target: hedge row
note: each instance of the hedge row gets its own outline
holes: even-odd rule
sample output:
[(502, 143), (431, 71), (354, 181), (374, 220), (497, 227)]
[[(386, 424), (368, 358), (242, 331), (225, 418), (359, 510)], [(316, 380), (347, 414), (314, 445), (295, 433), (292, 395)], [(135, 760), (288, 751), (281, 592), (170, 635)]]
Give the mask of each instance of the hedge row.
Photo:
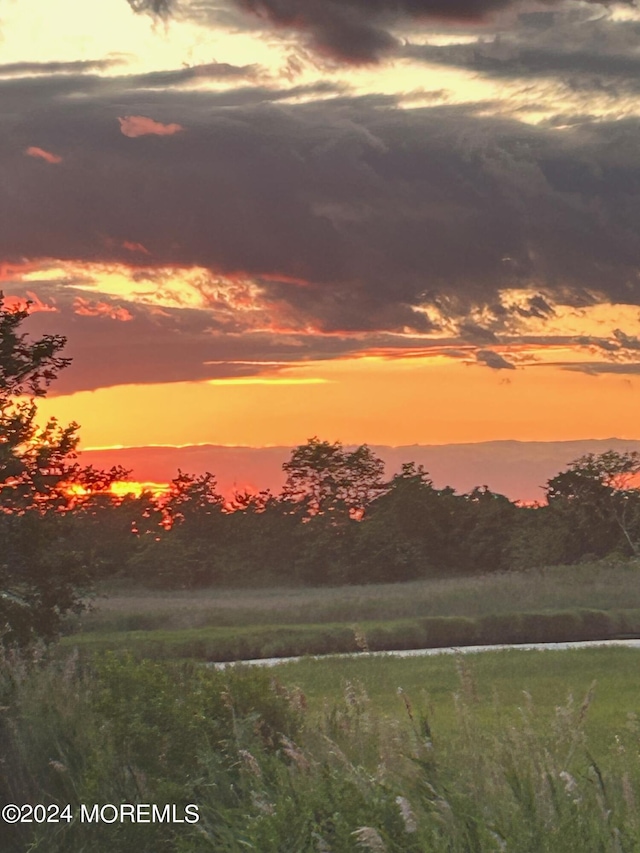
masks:
[(137, 657), (154, 659), (185, 658), (215, 662), (313, 655), (453, 647), (480, 645), (602, 640), (640, 636), (640, 610), (603, 611), (584, 609), (575, 609), (558, 612), (521, 613), (480, 616), (476, 618), (456, 617), (429, 617), (423, 619), (365, 623), (355, 626), (336, 624), (214, 629), (209, 628), (167, 632), (157, 631), (143, 631), (67, 638), (63, 643), (64, 648), (75, 645), (86, 650), (127, 649)]

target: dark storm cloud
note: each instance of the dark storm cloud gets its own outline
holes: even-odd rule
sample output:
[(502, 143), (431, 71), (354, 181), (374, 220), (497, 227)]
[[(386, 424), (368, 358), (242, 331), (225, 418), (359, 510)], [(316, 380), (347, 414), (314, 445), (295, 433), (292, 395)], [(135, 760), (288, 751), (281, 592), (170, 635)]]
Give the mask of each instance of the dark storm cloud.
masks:
[(617, 375), (640, 375), (640, 362), (579, 362), (577, 363), (555, 363), (547, 366), (559, 367), (564, 370), (592, 375), (610, 374)]
[[(26, 294), (24, 286), (4, 285), (10, 303), (13, 294), (30, 297), (37, 311), (29, 317), (25, 329), (30, 335), (63, 334), (69, 339), (64, 353), (72, 358), (72, 366), (63, 372), (50, 393), (65, 394), (124, 384), (148, 384), (282, 375), (283, 370), (308, 362), (316, 362), (368, 353), (389, 360), (438, 356), (467, 362), (475, 357), (477, 363), (497, 370), (516, 368), (504, 355), (481, 347), (490, 340), (485, 330), (473, 329), (475, 340), (470, 340), (471, 323), (462, 323), (456, 335), (429, 339), (372, 332), (366, 335), (335, 334), (329, 335), (261, 330), (247, 322), (241, 311), (237, 316), (223, 304), (200, 309), (159, 307), (82, 290), (91, 282), (78, 279), (30, 283)], [(527, 351), (551, 347), (596, 346), (610, 342), (606, 339), (565, 336), (504, 336), (491, 336), (491, 343)], [(606, 362), (597, 362), (591, 371), (589, 361), (577, 365), (562, 362), (553, 366), (584, 372), (607, 372)], [(635, 367), (619, 363), (612, 372), (622, 373), (635, 372)], [(613, 334), (634, 348), (634, 339), (617, 330)], [(144, 283), (162, 278), (144, 270)], [(546, 366), (526, 358), (520, 363), (529, 366)], [(623, 349), (617, 344), (611, 349), (620, 354)]]
[[(550, 316), (554, 303), (580, 305), (609, 300), (639, 305), (640, 222), (640, 155), (637, 120), (603, 122), (560, 132), (477, 115), (468, 106), (396, 109), (390, 97), (339, 98), (294, 105), (268, 103), (292, 92), (257, 87), (216, 93), (126, 88), (124, 79), (56, 78), (0, 81), (0, 120), (6, 133), (0, 140), (0, 260), (53, 258), (122, 263), (132, 266), (199, 266), (230, 276), (246, 274), (258, 282), (263, 306), (288, 327), (329, 332), (427, 332), (445, 317), (465, 319), (476, 305), (494, 313), (493, 335), (519, 318)], [(185, 130), (172, 136), (122, 136), (118, 119), (131, 115)], [(500, 291), (514, 287), (531, 289), (529, 302), (510, 307), (500, 305)], [(55, 168), (23, 153), (32, 145), (62, 157)], [(321, 85), (305, 92), (331, 92)]]
[(28, 62), (0, 63), (0, 77), (8, 76), (48, 75), (55, 74), (77, 74), (92, 71), (103, 71), (121, 63), (121, 59), (106, 59), (100, 60), (53, 61), (47, 62)]
[(539, 293), (527, 299), (526, 304), (514, 306), (512, 310), (516, 314), (524, 318), (533, 318), (546, 319), (554, 314), (553, 306)]
[[(72, 358), (72, 366), (61, 374), (51, 393), (61, 394), (125, 384), (189, 381), (254, 376), (270, 369), (259, 364), (235, 363), (251, 360), (290, 360), (298, 348), (267, 335), (229, 335), (229, 325), (220, 322), (209, 312), (183, 308), (159, 310), (124, 300), (115, 300), (76, 290), (70, 292), (61, 285), (35, 288), (31, 291), (47, 303), (57, 306), (56, 313), (35, 313), (30, 316), (25, 328), (33, 336), (50, 333), (63, 334), (69, 340), (64, 354)], [(113, 306), (112, 316), (78, 312), (84, 305), (93, 306)], [(130, 318), (127, 322), (115, 319), (120, 311), (126, 311)]]
[(593, 9), (561, 6), (559, 10), (535, 15), (522, 13), (508, 29), (499, 31), (493, 38), (484, 37), (474, 42), (440, 45), (432, 44), (406, 45), (398, 52), (407, 58), (472, 70), (487, 76), (508, 79), (533, 78), (550, 78), (570, 85), (573, 89), (604, 88), (611, 92), (637, 91), (640, 60), (637, 49), (640, 38), (640, 21), (612, 19), (608, 14), (595, 15)]
[(613, 335), (621, 348), (632, 350), (640, 350), (640, 340), (637, 336), (629, 335), (619, 329), (613, 331)]
[(580, 336), (575, 339), (575, 343), (581, 346), (595, 347), (610, 352), (618, 352), (620, 349), (620, 345), (618, 342), (602, 338), (596, 338), (592, 336)]
[(497, 370), (505, 369), (512, 370), (516, 369), (514, 365), (498, 353), (491, 350), (478, 350), (476, 353), (476, 360), (480, 363)]
[[(84, 107), (88, 116), (102, 112), (103, 118), (117, 110), (118, 103), (127, 114), (150, 104), (154, 109), (164, 111), (164, 103), (171, 109), (192, 113), (196, 119), (199, 111), (206, 114), (212, 107), (251, 105), (303, 97), (334, 95), (344, 90), (340, 85), (324, 81), (285, 88), (262, 85), (252, 85), (207, 92), (177, 91), (181, 85), (191, 82), (197, 77), (222, 80), (245, 77), (249, 79), (260, 76), (260, 66), (231, 66), (224, 63), (214, 63), (208, 65), (135, 75), (102, 76), (90, 74), (73, 74), (37, 77), (24, 76), (13, 79), (0, 79), (0, 116), (5, 116), (16, 129), (29, 118), (29, 113), (33, 111), (34, 123), (58, 110), (62, 119), (64, 113), (81, 113)], [(387, 96), (371, 96), (371, 102), (380, 105), (389, 105), (393, 100)], [(74, 99), (83, 101), (78, 110), (74, 109)], [(92, 128), (87, 128), (87, 136), (91, 136)]]
[(258, 65), (250, 65), (238, 66), (227, 63), (220, 63), (214, 62), (173, 70), (149, 72), (120, 78), (119, 83), (124, 83), (133, 88), (173, 87), (192, 83), (198, 80), (225, 80), (248, 78), (256, 78), (261, 73)]
[[(72, 358), (72, 366), (61, 373), (50, 393), (65, 394), (122, 384), (146, 384), (277, 375), (280, 370), (307, 361), (329, 360), (362, 351), (363, 340), (345, 335), (281, 334), (253, 329), (229, 311), (218, 312), (215, 306), (207, 309), (156, 307), (100, 295), (79, 288), (82, 283), (76, 280), (72, 290), (68, 281), (35, 284), (29, 287), (30, 299), (53, 310), (32, 313), (25, 326), (27, 333), (35, 337), (45, 334), (62, 334), (69, 340), (64, 354)], [(373, 333), (365, 343), (384, 352), (419, 346), (425, 351), (442, 348), (442, 343)], [(5, 293), (25, 295), (25, 287), (5, 286)]]
[[(75, 98), (92, 98), (86, 102), (89, 110), (102, 100), (115, 102), (119, 99), (126, 103), (132, 100), (141, 103), (147, 90), (177, 89), (197, 82), (216, 81), (236, 85), (233, 90), (209, 91), (207, 105), (254, 103), (298, 97), (304, 95), (336, 93), (343, 90), (339, 85), (322, 81), (304, 86), (292, 86), (285, 88), (263, 85), (267, 77), (261, 66), (255, 64), (245, 65), (213, 62), (210, 63), (138, 74), (111, 74), (107, 76), (91, 73), (85, 73), (72, 67), (79, 63), (51, 63), (55, 65), (69, 65), (66, 73), (49, 72), (36, 75), (29, 73), (27, 66), (34, 65), (47, 67), (50, 63), (19, 63), (7, 67), (15, 68), (15, 72), (3, 74), (0, 64), (0, 113), (24, 113), (32, 109), (43, 112), (46, 107), (55, 108), (56, 103)], [(181, 95), (182, 108), (188, 107), (189, 91)], [(97, 70), (100, 62), (87, 61), (87, 72), (95, 65)], [(238, 88), (242, 80), (249, 80), (254, 85)], [(150, 97), (162, 98), (165, 93), (160, 91)], [(19, 120), (16, 114), (11, 120)]]
[(128, 0), (128, 3), (135, 12), (149, 12), (155, 15), (166, 16), (170, 14), (176, 7), (176, 0)]
[[(225, 0), (185, 0), (171, 3), (166, 0), (130, 0), (131, 5), (145, 11), (157, 10), (161, 14), (180, 14), (213, 24), (229, 23), (229, 15), (241, 26), (244, 18), (253, 19), (253, 24), (269, 25), (298, 33), (311, 48), (336, 59), (352, 63), (366, 63), (375, 62), (398, 47), (399, 43), (393, 32), (395, 26), (428, 20), (471, 23), (484, 20), (493, 13), (522, 5), (521, 0)], [(560, 5), (563, 0), (540, 0), (544, 6), (554, 7)], [(595, 7), (609, 5), (593, 0)], [(634, 0), (622, 1), (627, 6)]]
[(494, 332), (488, 329), (468, 321), (460, 324), (459, 331), (462, 340), (467, 341), (473, 344), (483, 345), (497, 343), (498, 339)]
[(480, 45), (430, 46), (407, 47), (402, 54), (406, 56), (482, 72), (487, 75), (511, 78), (526, 77), (548, 77), (564, 79), (573, 79), (577, 82), (580, 76), (584, 81), (587, 74), (592, 78), (598, 77), (623, 78), (625, 87), (637, 88), (639, 81), (633, 77), (640, 72), (640, 59), (639, 55), (619, 56), (574, 50), (561, 52), (545, 49), (534, 50), (524, 47), (506, 50), (503, 44), (493, 42)]

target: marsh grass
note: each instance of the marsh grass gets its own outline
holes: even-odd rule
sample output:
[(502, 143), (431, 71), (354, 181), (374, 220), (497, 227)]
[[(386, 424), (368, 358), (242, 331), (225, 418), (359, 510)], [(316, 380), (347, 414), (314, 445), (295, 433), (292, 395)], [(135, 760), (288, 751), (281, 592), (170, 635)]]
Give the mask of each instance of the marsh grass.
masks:
[[(375, 682), (375, 661), (326, 675), (333, 686), (320, 703), (295, 686), (304, 681), (305, 665), (281, 667), (277, 675), (244, 668), (224, 673), (183, 664), (141, 662), (111, 654), (88, 665), (79, 658), (47, 663), (2, 662), (0, 673), (3, 800), (51, 802), (196, 802), (202, 819), (196, 826), (139, 825), (103, 826), (17, 826), (3, 837), (3, 852), (84, 853), (88, 850), (108, 850), (112, 853), (241, 853), (357, 853), (628, 853), (640, 849), (638, 723), (639, 686), (631, 675), (636, 653), (621, 648), (574, 652), (502, 652), (472, 659), (384, 662), (386, 683)], [(413, 667), (414, 684), (407, 680), (409, 662)]]
[(64, 638), (59, 647), (64, 651), (75, 648), (85, 653), (109, 650), (129, 651), (138, 658), (161, 660), (178, 658), (212, 662), (218, 662), (287, 657), (466, 646), (470, 645), (601, 640), (640, 635), (640, 610), (602, 611), (577, 609), (572, 611), (491, 614), (474, 618), (448, 616), (386, 622), (291, 624), (174, 630), (124, 631), (108, 633), (92, 632), (73, 634)]
[(172, 594), (111, 587), (98, 597), (91, 611), (68, 623), (64, 646), (86, 650), (129, 649), (139, 657), (221, 661), (273, 657), (483, 644), (602, 639), (640, 635), (640, 567), (633, 562), (602, 561), (569, 567), (556, 567), (540, 571), (380, 585), (312, 588), (266, 588), (252, 591), (223, 589), (176, 592)]
[[(595, 696), (586, 721), (591, 741), (604, 751), (611, 746), (614, 732), (626, 727), (629, 713), (640, 713), (640, 651), (626, 648), (596, 647), (561, 651), (509, 650), (484, 652), (464, 657), (466, 671), (472, 673), (473, 692), (469, 690), (465, 695), (472, 698), (476, 717), (480, 719), (484, 728), (498, 734), (509, 719), (518, 716), (527, 693), (537, 708), (539, 723), (571, 694), (575, 697), (586, 695), (593, 682), (597, 681)], [(365, 657), (320, 660), (304, 659), (297, 662), (280, 664), (274, 671), (285, 685), (297, 685), (307, 698), (309, 713), (315, 716), (324, 714), (326, 708), (341, 698), (346, 682), (364, 685), (372, 707), (387, 717), (397, 717), (404, 707), (402, 696), (410, 698), (413, 705), (428, 711), (435, 729), (447, 737), (454, 737), (457, 730), (454, 696), (460, 689), (460, 664), (454, 655), (423, 658)]]
[(530, 571), (390, 584), (319, 588), (209, 589), (163, 593), (142, 589), (110, 587), (104, 589), (94, 602), (93, 610), (69, 624), (69, 631), (98, 632), (149, 630), (181, 630), (208, 627), (235, 627), (390, 621), (440, 616), (476, 617), (495, 614), (585, 609), (640, 609), (640, 568), (635, 562), (615, 560)]

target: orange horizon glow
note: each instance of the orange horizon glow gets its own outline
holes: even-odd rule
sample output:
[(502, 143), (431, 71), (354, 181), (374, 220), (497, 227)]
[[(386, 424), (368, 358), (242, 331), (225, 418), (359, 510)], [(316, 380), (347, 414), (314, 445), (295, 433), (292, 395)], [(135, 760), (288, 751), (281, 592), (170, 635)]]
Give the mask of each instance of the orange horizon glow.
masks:
[[(106, 490), (93, 490), (77, 483), (67, 484), (64, 488), (64, 492), (71, 500), (72, 504), (82, 503), (82, 499), (100, 496), (107, 496), (114, 499), (115, 504), (129, 497), (139, 498), (144, 494), (148, 495), (161, 506), (165, 503), (163, 499), (170, 497), (174, 490), (174, 484), (170, 481), (163, 482), (147, 481), (123, 480), (112, 483)], [(232, 487), (220, 489), (220, 493), (224, 500), (224, 507), (230, 511), (236, 508), (236, 501), (238, 497), (246, 494), (251, 495), (258, 495), (263, 489), (253, 483), (245, 481), (241, 484), (234, 483)]]
[(170, 484), (147, 481), (142, 482), (127, 480), (113, 482), (107, 489), (95, 490), (77, 483), (71, 483), (65, 486), (64, 490), (72, 499), (102, 495), (106, 495), (116, 498), (124, 498), (128, 496), (132, 496), (138, 498), (145, 493), (151, 494), (154, 498), (169, 492), (170, 488)]
[(640, 438), (639, 378), (615, 374), (589, 375), (544, 364), (534, 368), (499, 371), (446, 358), (426, 359), (364, 357), (302, 364), (295, 368), (295, 378), (327, 380), (303, 385), (286, 383), (186, 382), (150, 385), (125, 385), (45, 399), (38, 403), (42, 418), (56, 415), (61, 422), (78, 421), (83, 444), (88, 447), (131, 447), (212, 444), (249, 447), (296, 446), (313, 434), (350, 444), (392, 445), (466, 443), (508, 439), (543, 441), (617, 437)]
[[(43, 418), (56, 416), (61, 423), (75, 421), (81, 425), (80, 436), (85, 447), (191, 446), (201, 444), (254, 447), (297, 446), (313, 435), (356, 445), (363, 443), (383, 445), (470, 443), (497, 440), (551, 441), (617, 437), (640, 438), (639, 374), (633, 374), (639, 355), (632, 343), (638, 329), (638, 306), (593, 304), (583, 308), (557, 306), (551, 317), (520, 319), (512, 331), (484, 347), (461, 340), (450, 318), (433, 335), (386, 334), (387, 345), (370, 343), (364, 331), (349, 335), (360, 347), (348, 356), (306, 361), (302, 342), (299, 361), (251, 358), (211, 358), (202, 364), (255, 367), (255, 374), (137, 385), (124, 384), (50, 397), (38, 402)], [(122, 264), (85, 264), (50, 260), (15, 268), (33, 303), (29, 311), (58, 311), (56, 304), (40, 298), (30, 289), (47, 280), (83, 281), (82, 287), (70, 284), (72, 302), (65, 308), (85, 318), (128, 325), (134, 335), (138, 309), (152, 317), (167, 310), (194, 310), (238, 318), (244, 331), (233, 336), (272, 335), (289, 343), (313, 334), (326, 339), (342, 335), (298, 327), (264, 308), (260, 286), (243, 274), (218, 276), (200, 268), (157, 268), (161, 283), (133, 281), (132, 268)], [(522, 289), (502, 293), (504, 306), (525, 305), (531, 294)], [(499, 368), (477, 362), (484, 350), (496, 355)], [(216, 308), (212, 310), (201, 290), (204, 275)], [(599, 362), (613, 363), (620, 372), (598, 372)], [(619, 347), (618, 329), (631, 341), (631, 348)], [(22, 307), (25, 298), (11, 295), (8, 304)], [(468, 318), (481, 326), (485, 320), (481, 312)]]

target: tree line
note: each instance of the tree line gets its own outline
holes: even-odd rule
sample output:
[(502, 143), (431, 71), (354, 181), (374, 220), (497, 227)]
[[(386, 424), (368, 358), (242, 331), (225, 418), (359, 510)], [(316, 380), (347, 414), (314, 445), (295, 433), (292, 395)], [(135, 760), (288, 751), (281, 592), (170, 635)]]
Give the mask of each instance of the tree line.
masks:
[(634, 558), (640, 554), (640, 456), (633, 452), (582, 456), (545, 484), (546, 502), (524, 507), (482, 485), (462, 495), (450, 487), (437, 488), (425, 470), (409, 461), (389, 480), (382, 460), (366, 445), (352, 449), (314, 437), (293, 450), (284, 467), (287, 482), (279, 493), (238, 494), (230, 501), (218, 492), (214, 474), (177, 474), (165, 495), (113, 496), (111, 486), (131, 473), (120, 467), (102, 472), (77, 462), (78, 425), (61, 426), (54, 418), (43, 426), (37, 426), (37, 402), (69, 361), (61, 356), (65, 338), (51, 335), (32, 342), (20, 329), (29, 311), (5, 309), (0, 295), (0, 630), (4, 643), (26, 642), (34, 636), (54, 638), (66, 613), (82, 607), (87, 592), (96, 581), (117, 578), (152, 587), (189, 588), (215, 586), (378, 583), (503, 571), (555, 564), (570, 564), (611, 554)]
[(257, 584), (362, 584), (498, 572), (556, 564), (569, 564), (616, 554), (621, 557), (637, 556), (640, 543), (640, 490), (633, 484), (640, 470), (640, 458), (632, 452), (583, 456), (545, 484), (546, 503), (524, 507), (483, 486), (461, 495), (451, 487), (437, 488), (425, 470), (409, 461), (389, 480), (385, 480), (383, 462), (365, 445), (349, 451), (341, 445), (314, 438), (294, 450), (284, 467), (288, 477), (281, 493), (240, 494), (230, 503), (217, 491), (214, 475), (180, 475), (172, 482), (168, 496), (158, 501), (149, 496), (96, 505), (91, 501), (66, 518), (94, 551), (93, 564), (103, 577), (124, 576), (149, 586), (179, 588)]

